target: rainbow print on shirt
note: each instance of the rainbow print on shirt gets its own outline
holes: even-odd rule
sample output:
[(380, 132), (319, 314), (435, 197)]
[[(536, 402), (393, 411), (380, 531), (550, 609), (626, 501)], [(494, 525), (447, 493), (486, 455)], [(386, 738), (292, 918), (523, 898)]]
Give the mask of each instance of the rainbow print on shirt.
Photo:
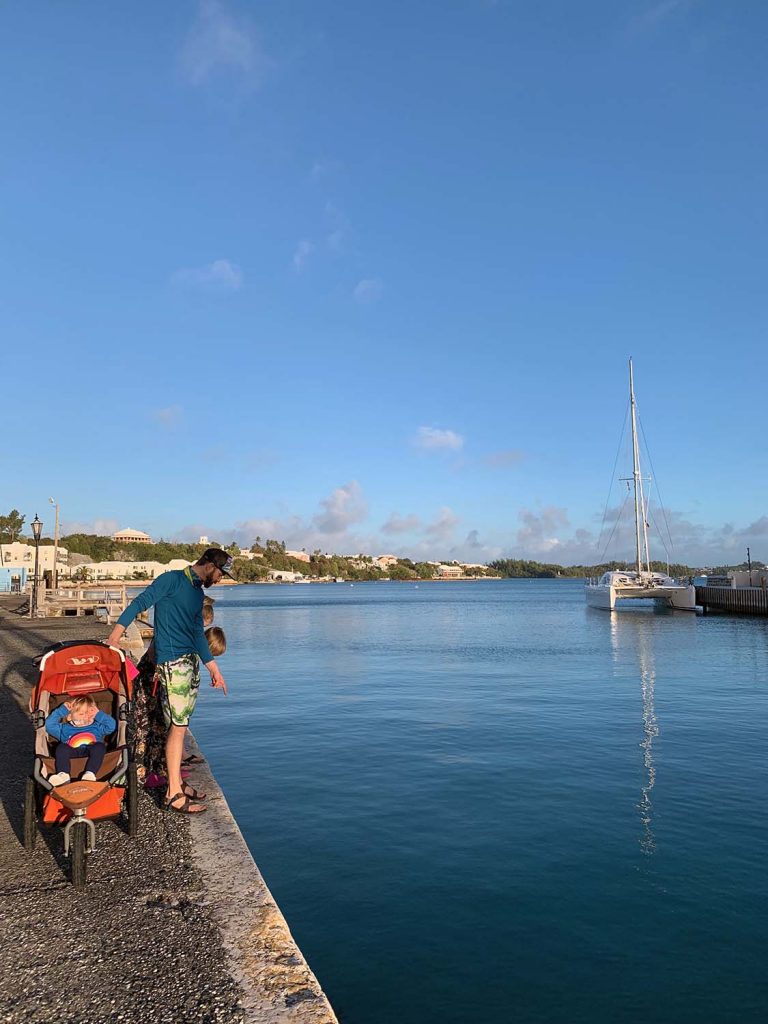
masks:
[(68, 745), (77, 748), (79, 747), (93, 744), (97, 742), (97, 737), (93, 733), (85, 731), (75, 735), (68, 740)]

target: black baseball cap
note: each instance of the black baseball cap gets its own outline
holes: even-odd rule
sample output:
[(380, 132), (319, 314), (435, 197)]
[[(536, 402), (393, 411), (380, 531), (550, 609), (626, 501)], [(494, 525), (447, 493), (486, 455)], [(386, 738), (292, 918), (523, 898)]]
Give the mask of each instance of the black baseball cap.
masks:
[(226, 551), (216, 548), (208, 548), (199, 558), (199, 563), (209, 563), (215, 566), (227, 577), (234, 579), (232, 573), (233, 559)]

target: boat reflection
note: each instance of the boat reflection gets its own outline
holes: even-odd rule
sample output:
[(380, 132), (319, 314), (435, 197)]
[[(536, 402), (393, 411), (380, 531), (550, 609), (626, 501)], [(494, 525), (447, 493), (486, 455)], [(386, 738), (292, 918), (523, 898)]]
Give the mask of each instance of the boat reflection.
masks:
[(642, 738), (640, 745), (643, 755), (643, 766), (644, 772), (638, 808), (641, 826), (639, 845), (644, 854), (650, 856), (656, 852), (656, 846), (653, 825), (653, 810), (652, 793), (656, 780), (656, 770), (653, 745), (659, 734), (659, 727), (655, 709), (655, 693), (656, 671), (651, 623), (655, 620), (639, 615), (620, 616), (614, 613), (611, 617), (611, 640), (614, 660), (617, 664), (623, 649), (625, 654), (628, 647), (632, 647), (637, 658), (640, 672), (640, 687), (642, 706)]
[(640, 845), (643, 852), (651, 856), (656, 850), (652, 822), (653, 807), (651, 797), (651, 793), (655, 785), (656, 769), (654, 761), (653, 741), (660, 734), (655, 711), (654, 697), (656, 673), (653, 651), (646, 635), (641, 631), (638, 636), (639, 644), (638, 649), (641, 679), (643, 738), (640, 745), (643, 752), (645, 779), (641, 792), (639, 807), (642, 830)]

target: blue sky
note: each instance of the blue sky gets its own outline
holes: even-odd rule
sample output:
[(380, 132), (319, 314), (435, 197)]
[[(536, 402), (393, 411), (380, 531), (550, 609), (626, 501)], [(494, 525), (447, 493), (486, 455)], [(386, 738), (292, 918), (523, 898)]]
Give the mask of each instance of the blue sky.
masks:
[[(482, 560), (499, 555), (596, 562), (601, 521), (626, 405), (626, 360), (634, 356), (639, 406), (679, 558), (698, 564), (768, 555), (768, 517), (764, 495), (766, 129), (765, 3), (701, 0), (390, 3), (176, 2), (157, 4), (6, 4), (0, 12), (3, 195), (0, 298), (6, 359), (0, 504), (51, 520), (48, 495), (57, 497), (66, 529), (142, 528), (156, 537), (284, 538), (291, 546)], [(619, 527), (609, 557), (629, 551), (628, 532)], [(609, 498), (609, 513), (623, 501), (619, 485)]]

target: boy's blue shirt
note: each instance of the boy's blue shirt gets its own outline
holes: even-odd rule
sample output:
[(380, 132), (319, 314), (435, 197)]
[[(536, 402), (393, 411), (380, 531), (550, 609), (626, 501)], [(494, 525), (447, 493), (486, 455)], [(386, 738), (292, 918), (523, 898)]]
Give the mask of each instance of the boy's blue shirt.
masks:
[(191, 570), (176, 570), (163, 573), (131, 602), (116, 621), (125, 628), (142, 612), (154, 606), (154, 636), (157, 664), (162, 664), (188, 654), (197, 654), (205, 665), (213, 659), (205, 635), (202, 616), (204, 597), (202, 580)]
[(69, 742), (72, 738), (81, 733), (92, 733), (96, 738), (99, 743), (116, 730), (117, 726), (114, 718), (101, 711), (98, 711), (93, 722), (87, 726), (76, 726), (62, 721), (69, 713), (69, 709), (63, 703), (51, 713), (45, 721), (45, 730), (56, 739), (62, 742)]

